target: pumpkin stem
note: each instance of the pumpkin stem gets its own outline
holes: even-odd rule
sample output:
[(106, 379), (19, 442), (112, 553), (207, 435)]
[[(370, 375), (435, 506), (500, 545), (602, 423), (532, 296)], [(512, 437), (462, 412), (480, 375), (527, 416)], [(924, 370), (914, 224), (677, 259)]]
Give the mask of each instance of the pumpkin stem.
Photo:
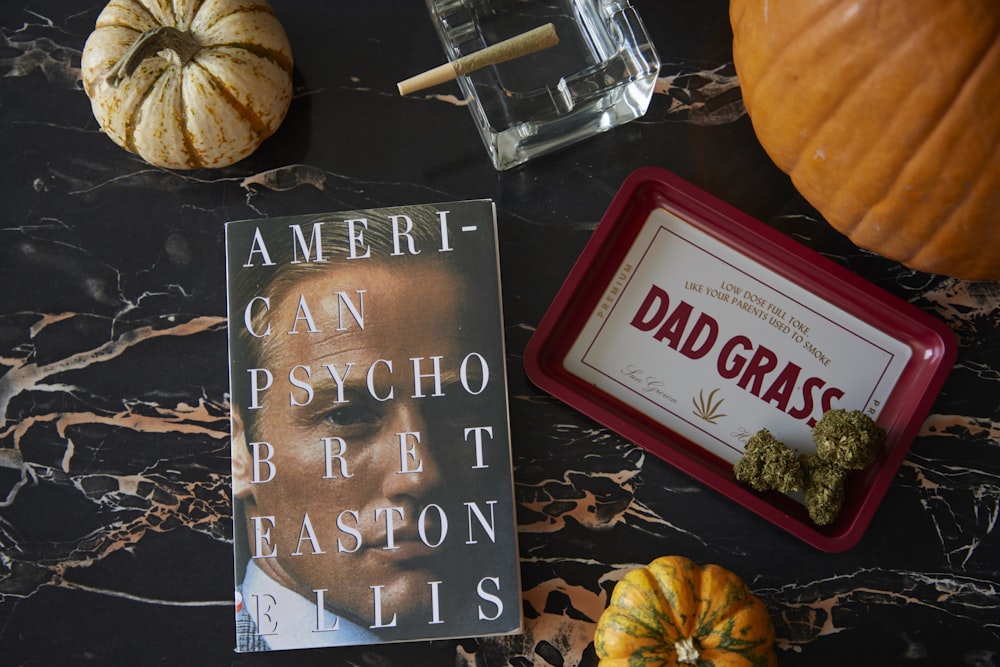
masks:
[(146, 31), (134, 42), (122, 57), (111, 69), (108, 73), (106, 79), (111, 86), (116, 87), (125, 79), (131, 76), (145, 59), (166, 50), (173, 51), (182, 66), (186, 64), (197, 54), (202, 47), (188, 30), (183, 32), (171, 26), (161, 26)]
[(689, 637), (685, 637), (675, 642), (675, 648), (678, 663), (695, 665), (700, 657), (700, 653), (693, 638)]

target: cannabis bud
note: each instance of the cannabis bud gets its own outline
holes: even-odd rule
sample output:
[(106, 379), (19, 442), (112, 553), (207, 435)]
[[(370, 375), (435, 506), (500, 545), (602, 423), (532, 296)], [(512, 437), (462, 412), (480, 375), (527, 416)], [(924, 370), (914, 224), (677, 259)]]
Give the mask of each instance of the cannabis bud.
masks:
[(817, 456), (827, 463), (848, 470), (858, 470), (864, 468), (874, 461), (879, 448), (885, 437), (885, 432), (867, 415), (858, 410), (833, 409), (826, 412), (812, 430), (812, 436), (815, 443)]
[(804, 495), (806, 508), (811, 520), (816, 524), (822, 526), (833, 522), (839, 513), (844, 501), (844, 495), (845, 483), (848, 471), (833, 464), (827, 462), (817, 455), (802, 456), (801, 462), (805, 473)]
[(803, 471), (798, 459), (798, 455), (779, 441), (766, 429), (761, 429), (747, 440), (744, 456), (734, 465), (734, 474), (738, 480), (761, 492), (772, 490), (787, 493), (803, 489)]
[(873, 462), (885, 437), (885, 432), (866, 414), (858, 410), (833, 409), (826, 412), (811, 431), (817, 453), (801, 457), (776, 439), (767, 429), (761, 429), (748, 440), (744, 455), (733, 467), (736, 479), (759, 491), (777, 490), (785, 493), (803, 490), (806, 508), (812, 521), (818, 525), (826, 525), (834, 521), (843, 504), (846, 476), (852, 470), (860, 470)]

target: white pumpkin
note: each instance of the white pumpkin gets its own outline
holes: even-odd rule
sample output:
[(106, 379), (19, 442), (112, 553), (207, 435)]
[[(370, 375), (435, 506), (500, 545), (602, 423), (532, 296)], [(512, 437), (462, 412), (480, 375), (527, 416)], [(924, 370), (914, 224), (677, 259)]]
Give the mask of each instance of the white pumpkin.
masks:
[(290, 45), (284, 29), (265, 0), (112, 0), (101, 12), (84, 48), (81, 65), (83, 84), (101, 128), (116, 143), (154, 165), (176, 169), (225, 167), (247, 157), (281, 125), (291, 101), (293, 60)]

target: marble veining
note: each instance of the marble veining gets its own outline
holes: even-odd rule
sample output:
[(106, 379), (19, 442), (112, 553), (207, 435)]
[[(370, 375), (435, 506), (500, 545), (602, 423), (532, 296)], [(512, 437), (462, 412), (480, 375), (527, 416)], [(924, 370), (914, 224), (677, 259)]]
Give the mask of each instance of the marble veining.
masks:
[(739, 91), (739, 82), (731, 61), (708, 69), (692, 69), (685, 63), (669, 63), (664, 63), (661, 70), (670, 74), (659, 76), (653, 94), (662, 95), (668, 101), (661, 114), (657, 114), (659, 104), (640, 122), (674, 121), (706, 126), (719, 125), (735, 121), (746, 114)]
[[(486, 196), (499, 202), (525, 623), (523, 635), (401, 648), (340, 649), (260, 658), (270, 664), (430, 665), (450, 661), (464, 665), (594, 665), (593, 630), (616, 582), (630, 569), (669, 552), (723, 565), (741, 574), (773, 613), (782, 665), (869, 664), (1000, 664), (1000, 538), (999, 286), (918, 274), (851, 246), (827, 227), (754, 146), (730, 57), (681, 57), (685, 23), (672, 23), (672, 12), (684, 11), (712, 26), (724, 25), (724, 1), (684, 10), (636, 1), (665, 60), (650, 113), (641, 120), (522, 169), (499, 175), (489, 166), (461, 100), (448, 88), (403, 100), (392, 94), (400, 68), (389, 59), (370, 57), (364, 63), (330, 61), (328, 44), (367, 57), (394, 43), (432, 63), (441, 55), (417, 2), (388, 27), (368, 5), (350, 9), (351, 28), (337, 14), (339, 4), (275, 3), (296, 48), (296, 98), (284, 128), (243, 164), (213, 172), (172, 172), (150, 167), (101, 136), (79, 82), (79, 55), (99, 8), (55, 1), (8, 3), (0, 12), (0, 144), (9, 164), (0, 182), (0, 654), (15, 664), (64, 664), (75, 655), (95, 664), (140, 665), (140, 656), (165, 664), (238, 664), (232, 653), (228, 391), (222, 223), (233, 219)], [(519, 368), (524, 345), (625, 174), (648, 163), (673, 170), (946, 322), (960, 341), (959, 359), (860, 546), (844, 554), (821, 554), (798, 542), (530, 385)], [(767, 186), (745, 193), (728, 164), (750, 165)], [(63, 632), (54, 640), (41, 627), (54, 619)], [(318, 23), (335, 31), (324, 43), (315, 37)], [(98, 630), (88, 618), (107, 618)]]

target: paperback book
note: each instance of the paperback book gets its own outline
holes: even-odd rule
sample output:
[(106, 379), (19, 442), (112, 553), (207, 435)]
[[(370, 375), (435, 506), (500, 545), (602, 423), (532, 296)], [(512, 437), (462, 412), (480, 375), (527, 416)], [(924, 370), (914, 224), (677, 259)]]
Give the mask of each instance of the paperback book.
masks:
[(354, 645), (517, 633), (522, 625), (495, 208), (489, 200), (467, 201), (230, 222), (226, 228), (231, 397), (237, 652)]

